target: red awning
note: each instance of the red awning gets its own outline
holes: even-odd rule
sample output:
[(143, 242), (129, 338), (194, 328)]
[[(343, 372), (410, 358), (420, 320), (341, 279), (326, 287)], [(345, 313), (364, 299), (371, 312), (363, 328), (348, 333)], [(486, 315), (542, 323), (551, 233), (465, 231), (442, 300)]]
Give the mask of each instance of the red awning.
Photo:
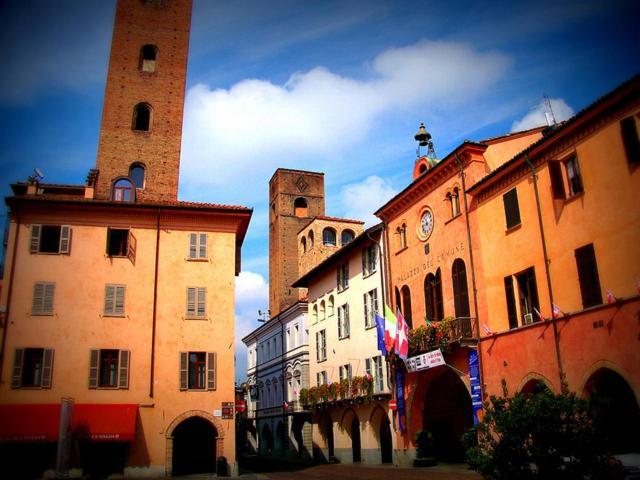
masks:
[[(76, 438), (83, 438), (98, 441), (133, 441), (135, 437), (137, 410), (137, 404), (74, 404), (72, 418), (72, 430)], [(17, 405), (0, 405), (0, 441), (57, 441), (60, 421), (60, 404), (21, 404)]]

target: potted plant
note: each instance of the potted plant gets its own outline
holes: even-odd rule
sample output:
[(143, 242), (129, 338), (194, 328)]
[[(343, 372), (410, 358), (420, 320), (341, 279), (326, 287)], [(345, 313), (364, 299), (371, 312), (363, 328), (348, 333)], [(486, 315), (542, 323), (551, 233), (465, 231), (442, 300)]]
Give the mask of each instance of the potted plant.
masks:
[(334, 401), (338, 400), (339, 394), (340, 396), (341, 388), (340, 383), (336, 382), (333, 382), (329, 387), (329, 392), (330, 398)]
[(349, 396), (349, 381), (346, 379), (342, 379), (340, 382), (340, 393), (341, 399), (347, 399)]
[(319, 401), (324, 403), (328, 401), (329, 393), (329, 387), (327, 384), (323, 384), (319, 386), (318, 387), (318, 393)]
[(300, 390), (299, 397), (300, 402), (303, 406), (304, 407), (308, 407), (309, 405), (309, 392), (307, 388), (303, 388)]
[(426, 467), (435, 465), (436, 461), (434, 455), (434, 444), (433, 437), (430, 431), (426, 430), (421, 430), (416, 433), (415, 439), (416, 449), (416, 457), (414, 461), (414, 467)]

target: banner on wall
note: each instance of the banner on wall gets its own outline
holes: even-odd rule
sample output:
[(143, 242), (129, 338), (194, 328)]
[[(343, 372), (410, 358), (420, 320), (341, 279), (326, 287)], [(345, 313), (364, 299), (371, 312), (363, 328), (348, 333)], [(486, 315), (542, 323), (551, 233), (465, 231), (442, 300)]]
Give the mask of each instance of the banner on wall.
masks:
[(468, 358), (468, 362), (470, 379), (471, 395), (474, 421), (474, 425), (478, 425), (478, 417), (477, 412), (483, 408), (481, 386), (481, 382), (479, 370), (478, 353), (476, 350), (470, 350)]
[(401, 368), (396, 368), (396, 393), (397, 409), (398, 427), (401, 432), (405, 431), (406, 418), (406, 414), (404, 396), (404, 370)]

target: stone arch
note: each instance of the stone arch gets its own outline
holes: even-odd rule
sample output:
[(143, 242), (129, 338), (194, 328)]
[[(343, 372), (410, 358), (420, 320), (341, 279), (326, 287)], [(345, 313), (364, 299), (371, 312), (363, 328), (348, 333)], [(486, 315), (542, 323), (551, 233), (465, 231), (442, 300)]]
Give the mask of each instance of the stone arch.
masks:
[(339, 425), (340, 429), (345, 430), (344, 425), (344, 423), (345, 419), (350, 412), (360, 421), (360, 419), (356, 411), (353, 407), (348, 407), (350, 408), (345, 409), (340, 418)]
[(516, 392), (522, 392), (529, 383), (533, 381), (537, 381), (544, 385), (550, 392), (554, 392), (553, 384), (550, 380), (543, 375), (537, 372), (531, 372), (524, 376), (519, 385)]
[(176, 427), (186, 420), (193, 417), (200, 417), (210, 422), (217, 431), (216, 446), (216, 455), (219, 457), (224, 456), (224, 429), (222, 423), (217, 418), (205, 411), (199, 410), (190, 410), (182, 413), (176, 417), (174, 419), (165, 430), (166, 449), (165, 454), (165, 467), (166, 475), (170, 477), (173, 472), (173, 433)]
[(633, 385), (628, 379), (632, 378), (626, 371), (613, 362), (606, 360), (599, 360), (590, 366), (585, 372), (581, 381), (580, 388), (577, 390), (583, 397), (588, 383), (594, 374), (599, 370), (605, 368), (611, 370), (621, 376), (630, 386), (636, 398), (636, 402), (640, 405), (640, 398)]

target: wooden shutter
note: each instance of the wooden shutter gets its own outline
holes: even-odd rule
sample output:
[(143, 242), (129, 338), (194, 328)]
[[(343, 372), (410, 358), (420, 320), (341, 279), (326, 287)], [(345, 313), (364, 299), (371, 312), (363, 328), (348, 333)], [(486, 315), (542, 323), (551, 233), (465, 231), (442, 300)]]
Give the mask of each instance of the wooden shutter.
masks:
[(199, 236), (199, 250), (198, 257), (202, 259), (206, 259), (207, 257), (207, 234), (205, 233), (200, 233)]
[(52, 378), (52, 374), (54, 354), (54, 349), (44, 349), (43, 356), (43, 368), (41, 386), (43, 388), (51, 388)]
[[(530, 267), (526, 272), (527, 291), (529, 300), (530, 301), (533, 312), (540, 311), (539, 301), (538, 297), (537, 286), (534, 267)], [(534, 321), (538, 320), (537, 315), (534, 315)]]
[(515, 299), (513, 285), (513, 280), (511, 276), (508, 276), (504, 278), (505, 291), (507, 307), (508, 319), (510, 329), (517, 328), (518, 326), (518, 322), (516, 310)]
[(130, 351), (126, 350), (119, 350), (119, 364), (118, 387), (120, 389), (129, 389), (129, 377), (130, 355)]
[(338, 291), (340, 291), (342, 290), (341, 283), (341, 266), (338, 266), (337, 271), (336, 269), (337, 279), (337, 287)]
[(452, 279), (454, 298), (455, 317), (470, 317), (470, 312), (468, 296), (468, 290), (466, 274), (466, 268), (463, 259), (456, 259), (453, 264), (452, 269)]
[(105, 296), (104, 311), (104, 315), (113, 315), (114, 311), (115, 293), (115, 286), (107, 284), (105, 287)]
[(197, 234), (195, 233), (190, 233), (189, 236), (189, 249), (188, 258), (193, 259), (197, 258)]
[(378, 301), (377, 288), (373, 290), (372, 289), (371, 295), (372, 293), (371, 300), (371, 313), (372, 323), (374, 324), (376, 323), (375, 314), (379, 312), (378, 305)]
[(362, 271), (363, 275), (368, 275), (369, 271), (368, 272), (367, 252), (367, 248), (362, 249), (362, 259), (361, 257), (362, 265)]
[(514, 188), (508, 192), (503, 195), (503, 200), (505, 212), (506, 222), (506, 228), (508, 229), (517, 225), (521, 223), (517, 193), (517, 190)]
[(344, 288), (347, 288), (349, 284), (349, 266), (348, 262), (344, 264), (344, 271), (343, 273), (344, 279), (343, 278)]
[(347, 338), (350, 334), (350, 326), (349, 309), (349, 305), (345, 303), (344, 310), (345, 323), (344, 334)]
[(370, 323), (369, 318), (368, 294), (366, 292), (363, 296), (364, 311), (365, 327), (369, 326)]
[(188, 352), (180, 352), (179, 375), (179, 382), (180, 390), (188, 390)]
[(562, 199), (566, 198), (564, 186), (564, 182), (562, 174), (562, 170), (560, 162), (556, 161), (549, 161), (548, 164), (549, 171), (552, 190), (552, 194), (554, 199)]
[(320, 361), (320, 349), (319, 336), (319, 332), (316, 332), (315, 338), (316, 342), (316, 355), (317, 361)]
[(88, 387), (91, 389), (97, 389), (98, 385), (99, 363), (100, 351), (99, 349), (91, 349), (90, 352), (89, 375), (88, 382)]
[(11, 388), (16, 389), (21, 387), (22, 379), (22, 371), (24, 355), (24, 349), (16, 349), (14, 359), (14, 366), (13, 370)]
[(575, 254), (583, 306), (585, 308), (603, 303), (602, 302), (602, 297), (597, 266), (593, 244), (589, 244), (576, 250)]
[(435, 286), (434, 284), (435, 290), (435, 316), (436, 316), (435, 320), (441, 320), (444, 318), (443, 309), (442, 286), (441, 276), (441, 272), (439, 267), (436, 272), (435, 281)]
[(206, 314), (206, 288), (197, 288), (197, 311), (196, 313), (198, 317), (204, 317)]
[(53, 312), (53, 307), (55, 287), (55, 283), (45, 283), (44, 286), (43, 310), (43, 313), (52, 314)]
[(194, 317), (196, 313), (196, 288), (188, 287), (187, 290), (187, 306), (186, 317)]
[(132, 233), (130, 230), (128, 233), (128, 235), (127, 256), (131, 262), (131, 263), (135, 265), (136, 254), (137, 242), (136, 238)]
[(44, 293), (45, 287), (45, 283), (36, 283), (34, 287), (34, 291), (32, 303), (32, 314), (39, 314), (43, 313)]
[(370, 358), (366, 358), (365, 361), (365, 373), (369, 375), (372, 375), (371, 370), (371, 360)]
[(207, 390), (216, 390), (216, 379), (217, 361), (217, 357), (216, 352), (207, 352)]
[(30, 253), (38, 253), (39, 250), (40, 240), (41, 225), (31, 225), (30, 246)]
[(628, 162), (631, 164), (636, 164), (640, 163), (640, 140), (638, 135), (638, 131), (634, 117), (633, 116), (623, 119), (620, 124), (622, 137)]
[(124, 315), (125, 290), (125, 286), (121, 285), (117, 285), (119, 286), (114, 286), (115, 295), (114, 314), (117, 315)]
[(338, 313), (337, 317), (338, 323), (338, 338), (342, 338), (342, 320), (344, 312), (342, 307), (338, 307)]
[(64, 254), (69, 254), (70, 252), (71, 228), (71, 227), (67, 225), (61, 226), (60, 240), (59, 249), (59, 253)]

